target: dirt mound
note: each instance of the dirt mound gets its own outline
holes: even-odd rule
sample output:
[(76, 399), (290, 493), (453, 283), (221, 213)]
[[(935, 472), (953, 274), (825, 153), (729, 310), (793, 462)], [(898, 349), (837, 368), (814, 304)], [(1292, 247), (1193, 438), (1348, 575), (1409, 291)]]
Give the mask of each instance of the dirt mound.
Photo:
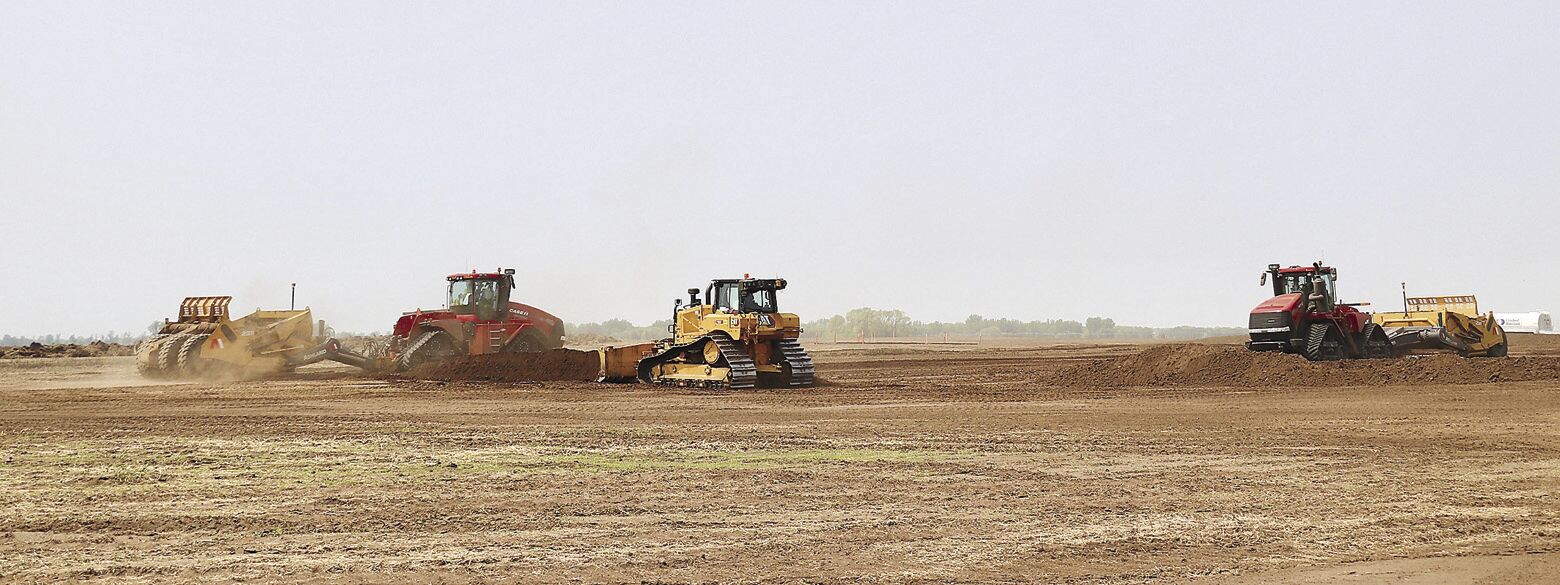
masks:
[(0, 358), (8, 359), (31, 358), (86, 357), (126, 356), (134, 355), (134, 347), (115, 343), (108, 343), (100, 341), (95, 341), (84, 345), (72, 344), (55, 344), (47, 345), (35, 342), (25, 346), (0, 347)]
[(408, 377), (431, 380), (452, 381), (489, 381), (512, 382), (577, 380), (586, 381), (595, 379), (599, 370), (599, 359), (595, 352), (559, 349), (538, 353), (504, 353), (475, 356), (463, 356), (435, 363), (424, 364), (406, 373)]
[(1154, 386), (1282, 386), (1303, 387), (1379, 386), (1409, 384), (1469, 384), (1551, 379), (1560, 379), (1560, 359), (1546, 357), (1470, 358), (1442, 355), (1380, 360), (1353, 360), (1313, 363), (1297, 355), (1253, 352), (1237, 347), (1202, 345), (1165, 345), (1151, 348), (1123, 358), (1097, 360), (1058, 371), (1052, 381), (1055, 385), (1071, 387)]

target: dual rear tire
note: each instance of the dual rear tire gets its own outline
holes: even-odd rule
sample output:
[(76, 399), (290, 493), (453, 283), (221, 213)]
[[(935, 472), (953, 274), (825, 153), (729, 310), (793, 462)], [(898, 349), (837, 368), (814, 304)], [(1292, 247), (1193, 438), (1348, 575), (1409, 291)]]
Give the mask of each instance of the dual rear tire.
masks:
[(137, 348), (136, 365), (138, 373), (148, 378), (179, 379), (190, 379), (202, 377), (211, 371), (211, 360), (202, 359), (199, 353), (211, 334), (159, 334), (147, 339)]

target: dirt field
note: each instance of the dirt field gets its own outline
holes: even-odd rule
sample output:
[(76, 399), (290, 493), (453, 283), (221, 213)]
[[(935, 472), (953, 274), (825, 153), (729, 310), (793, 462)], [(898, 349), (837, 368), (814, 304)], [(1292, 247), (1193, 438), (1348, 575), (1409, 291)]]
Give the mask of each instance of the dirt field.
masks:
[[(285, 381), (149, 385), (133, 376), (129, 357), (0, 361), (0, 576), (8, 580), (379, 582), (388, 580), (586, 582), (1544, 583), (1560, 574), (1560, 380), (1547, 379), (1542, 360), (1527, 381), (1315, 387), (1287, 376), (1265, 385), (1218, 387), (1165, 382), (1149, 386), (1058, 384), (1056, 372), (1101, 367), (1090, 358), (1126, 358), (1141, 347), (1079, 344), (1001, 348), (814, 348), (825, 387), (799, 391), (690, 392), (573, 382), (477, 383), (382, 380), (324, 368)], [(1513, 355), (1554, 361), (1560, 341), (1517, 339)]]

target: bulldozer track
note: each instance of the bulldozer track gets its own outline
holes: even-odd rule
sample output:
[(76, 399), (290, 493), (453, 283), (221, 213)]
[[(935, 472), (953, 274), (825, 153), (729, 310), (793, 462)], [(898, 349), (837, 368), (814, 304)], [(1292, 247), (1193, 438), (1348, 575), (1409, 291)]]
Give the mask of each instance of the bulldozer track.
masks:
[(790, 373), (788, 383), (792, 387), (803, 387), (815, 385), (815, 368), (810, 357), (797, 339), (786, 339), (781, 341), (779, 345), (783, 358), (788, 364)]
[(745, 352), (742, 344), (723, 334), (704, 336), (685, 344), (668, 346), (665, 350), (642, 359), (638, 367), (638, 377), (642, 382), (666, 385), (677, 385), (677, 380), (652, 378), (650, 371), (656, 366), (669, 362), (677, 356), (695, 349), (707, 341), (714, 341), (730, 371), (724, 386), (731, 389), (739, 389), (754, 388), (758, 375), (755, 362)]
[(726, 386), (732, 389), (740, 389), (753, 388), (757, 380), (757, 371), (755, 363), (744, 350), (742, 344), (724, 335), (711, 335), (706, 337), (715, 342), (730, 370)]

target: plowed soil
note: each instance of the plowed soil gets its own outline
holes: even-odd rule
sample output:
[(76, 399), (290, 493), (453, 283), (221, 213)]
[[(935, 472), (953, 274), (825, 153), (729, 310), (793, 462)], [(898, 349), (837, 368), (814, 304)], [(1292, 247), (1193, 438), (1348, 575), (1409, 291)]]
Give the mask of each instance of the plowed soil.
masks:
[[(1393, 364), (1378, 378), (1359, 374), (1354, 363), (1320, 371), (1365, 383), (1310, 383), (1317, 370), (1217, 346), (1050, 345), (940, 350), (933, 348), (812, 348), (827, 388), (686, 393), (649, 386), (526, 381), (375, 379), (343, 369), (308, 369), (288, 380), (146, 386), (129, 376), (129, 358), (10, 360), (0, 363), (0, 580), (43, 582), (79, 579), (119, 582), (617, 582), (1496, 583), (1551, 583), (1560, 569), (1560, 389), (1539, 349), (1512, 342), (1517, 359), (1486, 381), (1435, 359)], [(1397, 369), (1420, 366), (1456, 373), (1414, 377)]]
[(1474, 384), (1507, 381), (1560, 380), (1560, 357), (1513, 357), (1505, 359), (1476, 358), (1468, 359), (1448, 354), (1413, 356), (1401, 359), (1353, 360), (1314, 363), (1294, 354), (1252, 352), (1234, 346), (1187, 344), (1153, 347), (1123, 359), (1102, 359), (1063, 369), (1052, 379), (1055, 384), (1071, 387), (1114, 386), (1260, 386), (1284, 379), (1286, 385), (1309, 387), (1375, 386), (1437, 384)]
[(557, 381), (588, 381), (596, 378), (599, 370), (599, 359), (595, 352), (563, 349), (534, 353), (503, 353), (473, 356), (465, 356), (418, 366), (405, 374), (405, 378), (446, 381), (485, 381), (508, 382)]

